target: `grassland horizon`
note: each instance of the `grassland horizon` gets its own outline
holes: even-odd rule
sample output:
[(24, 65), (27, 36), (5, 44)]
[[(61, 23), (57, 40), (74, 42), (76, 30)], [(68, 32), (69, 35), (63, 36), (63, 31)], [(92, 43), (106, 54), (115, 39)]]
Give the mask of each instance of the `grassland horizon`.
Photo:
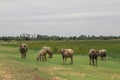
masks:
[[(118, 40), (98, 40), (88, 41), (84, 40), (82, 41), (21, 41), (14, 44), (2, 44), (3, 41), (1, 41), (0, 50), (0, 61), (1, 59), (0, 66), (0, 71), (1, 69), (0, 75), (0, 79), (3, 80), (74, 80), (72, 79), (77, 80), (119, 80), (120, 78), (120, 54), (120, 41)], [(101, 61), (99, 57), (98, 59), (98, 64), (97, 68), (96, 66), (89, 65), (89, 61), (88, 52), (91, 48), (99, 49), (103, 48), (107, 49), (107, 61)], [(39, 49), (44, 46), (50, 46), (52, 49), (54, 54), (52, 59), (48, 59), (47, 62), (37, 62), (36, 57), (36, 55)], [(71, 48), (75, 51), (74, 58), (74, 63), (73, 65), (69, 65), (69, 58), (65, 65), (62, 64), (62, 56), (56, 51), (61, 48)], [(23, 42), (27, 44), (29, 48), (29, 50), (27, 54), (27, 59), (21, 59), (18, 49), (20, 43), (24, 43)]]

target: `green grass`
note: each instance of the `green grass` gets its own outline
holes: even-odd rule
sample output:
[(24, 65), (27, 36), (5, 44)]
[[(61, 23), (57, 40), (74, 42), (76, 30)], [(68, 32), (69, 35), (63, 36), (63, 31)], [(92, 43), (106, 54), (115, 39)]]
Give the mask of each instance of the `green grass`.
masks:
[[(2, 44), (0, 47), (0, 80), (42, 80), (120, 80), (120, 58), (119, 54), (120, 42), (118, 41), (68, 41), (70, 42), (62, 41), (64, 42), (60, 41), (32, 41), (28, 42), (25, 42), (28, 44), (29, 48), (29, 50), (27, 54), (27, 59), (21, 59), (18, 49), (18, 45), (19, 43), (13, 46), (11, 45), (13, 44)], [(43, 45), (46, 45), (52, 47), (53, 50), (56, 50), (62, 47), (65, 48), (71, 48), (75, 50), (74, 61), (73, 65), (71, 65), (69, 64), (70, 60), (68, 59), (66, 63), (63, 66), (62, 62), (62, 58), (60, 54), (56, 51), (53, 51), (57, 53), (55, 54), (54, 55), (52, 59), (47, 59), (47, 62), (37, 62), (36, 59), (37, 52)], [(107, 48), (108, 52), (108, 56), (107, 61), (101, 61), (99, 57), (98, 63), (98, 66), (95, 66), (89, 65), (89, 58), (87, 54), (87, 52), (90, 48), (94, 48), (94, 47), (98, 49), (103, 48)], [(82, 55), (81, 55), (81, 53), (84, 54), (86, 55)], [(115, 54), (118, 56), (113, 56)]]

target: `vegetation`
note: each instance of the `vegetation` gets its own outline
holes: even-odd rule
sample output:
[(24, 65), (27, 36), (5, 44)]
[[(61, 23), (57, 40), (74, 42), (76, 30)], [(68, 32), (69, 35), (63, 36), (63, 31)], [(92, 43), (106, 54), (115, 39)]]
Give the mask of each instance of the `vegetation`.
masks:
[(81, 35), (77, 37), (77, 36), (63, 37), (54, 35), (54, 36), (43, 35), (37, 34), (31, 34), (33, 35), (29, 34), (20, 34), (20, 36), (15, 36), (17, 37), (11, 36), (6, 36), (0, 37), (0, 40), (10, 41), (11, 40), (15, 40), (19, 41), (24, 40), (30, 41), (31, 40), (107, 40), (120, 39), (120, 36), (102, 36), (102, 35), (100, 36), (96, 36), (92, 35), (93, 36), (87, 35)]
[[(118, 40), (94, 40), (73, 41), (69, 40), (70, 41), (28, 41), (10, 42), (1, 42), (0, 49), (0, 79), (3, 80), (3, 79), (6, 80), (119, 80), (120, 78), (120, 54), (120, 41)], [(99, 49), (103, 48), (107, 49), (108, 53), (107, 57), (107, 61), (101, 61), (99, 57), (98, 63), (98, 66), (94, 66), (90, 65), (89, 64), (88, 50), (92, 48)], [(47, 62), (37, 62), (36, 57), (37, 52), (42, 46), (46, 46), (44, 45), (49, 46), (53, 49), (54, 55), (52, 59), (48, 59)], [(74, 60), (74, 64), (72, 65), (69, 64), (69, 58), (68, 61), (63, 66), (62, 62), (62, 58), (60, 54), (56, 51), (61, 48), (71, 48), (75, 51)], [(23, 42), (24, 42), (29, 46), (29, 50), (27, 55), (27, 59), (21, 59), (21, 57), (18, 50), (18, 45)]]
[[(58, 54), (58, 51), (56, 50), (63, 48), (72, 48), (74, 51), (76, 55), (87, 55), (89, 50), (92, 48), (94, 48), (98, 50), (98, 49), (102, 49), (104, 48), (106, 49), (108, 54), (107, 55), (107, 56), (116, 58), (116, 57), (120, 56), (120, 40), (83, 40), (79, 41), (81, 40), (75, 40), (77, 41), (72, 40), (66, 41), (66, 40), (64, 41), (23, 41), (15, 42), (17, 41), (13, 42), (2, 42), (1, 46), (2, 45), (5, 46), (9, 46), (18, 47), (18, 44), (21, 43), (25, 42), (28, 46), (28, 48), (34, 50), (38, 51), (40, 49), (44, 46), (48, 46), (52, 48), (54, 54)], [(120, 57), (119, 58), (120, 60)]]

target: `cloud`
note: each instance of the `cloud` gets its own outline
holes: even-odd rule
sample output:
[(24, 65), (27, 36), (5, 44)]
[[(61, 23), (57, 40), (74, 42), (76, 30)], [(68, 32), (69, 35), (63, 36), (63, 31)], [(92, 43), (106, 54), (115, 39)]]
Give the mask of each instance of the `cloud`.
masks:
[[(5, 1), (0, 1), (0, 28), (1, 26), (0, 33), (1, 33), (6, 35), (11, 33), (14, 34), (24, 32), (32, 33), (36, 32), (38, 33), (49, 34), (70, 35), (78, 35), (83, 33), (84, 34), (106, 34), (107, 32), (111, 34), (119, 33), (119, 31), (120, 29), (118, 28), (120, 24), (119, 22), (120, 20), (120, 1), (118, 0), (91, 0), (93, 1), (87, 0), (14, 0), (8, 1), (10, 0), (3, 0)], [(69, 26), (69, 31), (63, 31), (66, 30), (68, 28)], [(112, 28), (114, 29), (109, 29), (109, 27)], [(104, 29), (104, 30), (101, 29), (105, 28)], [(29, 26), (29, 30), (28, 28)]]

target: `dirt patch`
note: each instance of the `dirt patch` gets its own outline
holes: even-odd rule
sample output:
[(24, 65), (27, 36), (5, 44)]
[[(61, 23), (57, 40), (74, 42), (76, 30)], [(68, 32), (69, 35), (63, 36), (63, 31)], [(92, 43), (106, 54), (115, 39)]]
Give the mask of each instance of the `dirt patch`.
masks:
[(1, 62), (0, 64), (0, 75), (2, 79), (3, 80), (9, 80), (11, 78), (11, 74), (8, 74), (6, 70), (5, 71), (4, 66)]
[(50, 80), (67, 80), (69, 79), (64, 79), (60, 77), (51, 77)]
[(8, 80), (12, 78), (11, 74), (4, 74), (4, 79), (2, 80)]
[(0, 62), (0, 79), (3, 80), (26, 80), (24, 79), (29, 80), (45, 80), (41, 78), (38, 74), (33, 71), (29, 69), (26, 70), (26, 69), (19, 68), (17, 69), (12, 66), (14, 65), (11, 66), (12, 65), (8, 65), (10, 66), (2, 64)]
[(117, 73), (113, 73), (111, 80), (115, 80), (120, 79), (120, 77)]

